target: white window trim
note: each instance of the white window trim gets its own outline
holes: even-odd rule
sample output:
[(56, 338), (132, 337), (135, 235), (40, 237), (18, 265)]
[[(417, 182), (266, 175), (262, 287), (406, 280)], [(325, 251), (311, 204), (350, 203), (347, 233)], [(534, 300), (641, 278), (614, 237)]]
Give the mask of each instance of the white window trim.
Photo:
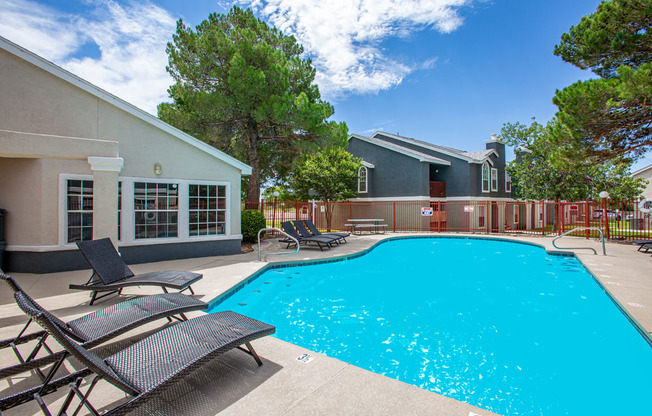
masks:
[(511, 179), (510, 175), (506, 172), (505, 173), (505, 192), (507, 193), (511, 193)]
[(58, 244), (60, 247), (73, 248), (77, 247), (75, 243), (67, 243), (67, 236), (68, 228), (67, 225), (67, 180), (93, 180), (93, 175), (59, 174), (59, 209)]
[[(359, 168), (358, 175), (358, 193), (362, 193), (364, 194), (368, 193), (368, 170), (366, 166), (362, 166)], [(361, 173), (364, 172), (364, 185), (365, 190), (363, 192), (361, 189), (361, 183), (362, 185), (361, 177)]]
[[(486, 221), (486, 207), (483, 205), (478, 205), (477, 208), (478, 228), (481, 227), (485, 228), (487, 224)], [(480, 225), (480, 221), (481, 217), (483, 219), (483, 223), (484, 224)]]
[(491, 186), (491, 191), (494, 192), (498, 191), (498, 170), (495, 168), (491, 168), (490, 180)]
[[(490, 187), (491, 181), (489, 164), (485, 161), (481, 166), (481, 181), (482, 193), (486, 193), (490, 192)], [(487, 186), (485, 189), (485, 171), (487, 174), (487, 180), (486, 182)]]
[[(232, 206), (231, 183), (227, 181), (214, 181), (198, 180), (149, 178), (137, 177), (122, 177), (117, 178), (122, 184), (122, 225), (120, 246), (135, 246), (159, 244), (181, 243), (195, 241), (207, 241), (239, 239), (242, 235), (232, 235), (231, 224)], [(165, 183), (178, 183), (179, 195), (178, 220), (178, 237), (170, 238), (134, 239), (135, 220), (133, 199), (135, 182)], [(190, 184), (226, 186), (226, 197), (225, 234), (198, 236), (189, 236), (188, 222), (189, 218), (189, 205), (188, 190)], [(93, 175), (59, 174), (59, 202), (58, 247), (62, 249), (77, 249), (76, 244), (67, 242), (66, 199), (66, 180), (93, 180)]]
[(514, 224), (518, 224), (519, 220), (519, 207), (518, 205), (514, 205), (513, 208), (513, 222)]

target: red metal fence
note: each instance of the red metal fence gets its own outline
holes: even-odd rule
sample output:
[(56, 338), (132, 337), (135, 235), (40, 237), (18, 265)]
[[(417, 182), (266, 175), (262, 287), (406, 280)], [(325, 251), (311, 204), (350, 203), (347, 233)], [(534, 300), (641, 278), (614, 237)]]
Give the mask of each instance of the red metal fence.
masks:
[[(495, 233), (541, 235), (558, 235), (579, 227), (592, 227), (601, 229), (606, 239), (617, 240), (652, 239), (652, 214), (639, 211), (637, 201), (582, 201), (578, 202), (540, 201), (515, 202), (511, 201), (474, 201), (450, 202), (408, 201), (362, 202), (347, 201), (333, 203), (330, 228), (326, 220), (327, 208), (323, 202), (281, 201), (272, 199), (256, 204), (247, 204), (247, 208), (261, 210), (265, 215), (268, 225), (280, 228), (281, 221), (312, 219), (319, 229), (350, 230), (346, 225), (350, 219), (380, 219), (389, 232), (452, 232)], [(597, 237), (599, 233), (593, 230), (582, 230), (571, 234), (586, 237)]]

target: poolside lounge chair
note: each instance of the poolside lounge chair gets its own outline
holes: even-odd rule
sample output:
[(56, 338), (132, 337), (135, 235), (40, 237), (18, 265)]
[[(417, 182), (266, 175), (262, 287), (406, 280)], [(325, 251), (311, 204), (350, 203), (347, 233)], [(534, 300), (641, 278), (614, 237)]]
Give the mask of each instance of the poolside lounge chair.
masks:
[[(172, 293), (140, 297), (97, 310), (79, 318), (65, 322), (50, 314), (24, 292), (12, 277), (0, 273), (0, 278), (6, 282), (15, 293), (19, 293), (30, 302), (34, 309), (49, 315), (50, 319), (64, 333), (88, 349), (137, 327), (161, 318), (166, 318), (170, 321), (174, 318), (180, 321), (185, 321), (187, 312), (207, 309), (208, 304), (192, 297), (177, 293)], [(11, 347), (20, 363), (0, 369), (0, 379), (16, 375), (34, 369), (43, 381), (48, 378), (40, 369), (64, 358), (64, 352), (55, 352), (46, 344), (47, 334), (44, 330), (24, 335), (31, 322), (31, 318), (15, 338), (0, 341), (0, 349)], [(0, 399), (0, 411), (16, 406), (32, 399), (32, 394), (23, 393), (6, 398)], [(17, 346), (36, 339), (36, 344), (29, 354), (23, 358)], [(41, 349), (47, 351), (48, 355), (36, 358)], [(66, 380), (62, 385), (73, 382), (75, 378)], [(53, 366), (50, 371), (57, 372)]]
[[(304, 238), (310, 238), (317, 237), (313, 233), (308, 230), (301, 221), (292, 221), (292, 223), (296, 229), (299, 234)], [(332, 239), (332, 242), (336, 244), (340, 244), (341, 237), (332, 235), (328, 235), (322, 234), (321, 237), (328, 238)]]
[(645, 253), (647, 253), (649, 249), (652, 249), (652, 239), (645, 239), (641, 240), (632, 240), (631, 243), (636, 245), (640, 245), (637, 251), (640, 251), (645, 248)]
[[(281, 222), (281, 225), (285, 233), (296, 239), (300, 243), (308, 243), (313, 242), (317, 244), (322, 252), (324, 247), (331, 248), (334, 242), (334, 238), (320, 236), (304, 237), (298, 234), (289, 220), (285, 222)], [(287, 248), (294, 244), (294, 241), (289, 239), (280, 240), (287, 243)]]
[[(136, 275), (132, 272), (122, 259), (109, 238), (77, 243), (78, 248), (93, 270), (93, 274), (84, 285), (69, 285), (69, 289), (88, 290), (92, 291), (92, 297), (89, 304), (93, 305), (94, 301), (116, 292), (120, 294), (123, 288), (129, 286), (160, 286), (167, 293), (167, 288), (177, 289), (182, 292), (188, 289), (193, 295), (194, 293), (190, 285), (201, 279), (203, 275), (201, 274), (183, 271), (162, 271)], [(100, 296), (96, 296), (100, 292), (110, 292)]]
[(324, 235), (331, 236), (338, 236), (342, 242), (346, 242), (346, 237), (350, 237), (350, 233), (346, 232), (335, 232), (321, 233), (317, 228), (314, 223), (310, 220), (304, 220), (305, 225), (306, 225), (311, 233), (316, 236)]
[[(81, 401), (78, 407), (84, 406), (93, 414), (98, 414), (87, 399), (97, 382), (103, 379), (120, 389), (131, 397), (128, 401), (108, 411), (103, 415), (123, 415), (141, 406), (161, 393), (173, 383), (179, 380), (206, 362), (227, 351), (237, 348), (251, 355), (260, 367), (263, 363), (249, 342), (255, 339), (273, 334), (275, 327), (230, 311), (208, 314), (175, 324), (149, 336), (110, 356), (102, 358), (73, 341), (52, 319), (50, 315), (41, 311), (21, 292), (16, 292), (14, 296), (20, 308), (24, 311), (58, 341), (65, 350), (65, 355), (74, 357), (95, 374), (85, 394), (80, 391), (81, 378), (70, 384), (70, 390), (58, 414), (65, 414), (75, 394)], [(33, 395), (44, 413), (49, 415), (49, 410), (41, 398), (40, 392)], [(247, 349), (240, 347), (244, 344)]]

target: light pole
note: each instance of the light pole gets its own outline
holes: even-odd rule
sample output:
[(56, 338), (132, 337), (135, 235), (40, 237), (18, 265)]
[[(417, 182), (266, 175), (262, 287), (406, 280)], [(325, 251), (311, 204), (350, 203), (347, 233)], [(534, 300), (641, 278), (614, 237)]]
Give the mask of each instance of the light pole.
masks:
[(272, 223), (272, 227), (276, 227), (275, 223), (275, 219), (277, 203), (277, 197), (279, 196), (279, 192), (278, 191), (274, 191), (276, 192), (273, 192), (274, 200), (273, 219)]
[(607, 200), (610, 196), (608, 192), (607, 191), (603, 191), (599, 193), (599, 195), (602, 199), (603, 203), (603, 217), (605, 221), (606, 227), (606, 235), (607, 239), (610, 239), (609, 220), (608, 222), (607, 211)]

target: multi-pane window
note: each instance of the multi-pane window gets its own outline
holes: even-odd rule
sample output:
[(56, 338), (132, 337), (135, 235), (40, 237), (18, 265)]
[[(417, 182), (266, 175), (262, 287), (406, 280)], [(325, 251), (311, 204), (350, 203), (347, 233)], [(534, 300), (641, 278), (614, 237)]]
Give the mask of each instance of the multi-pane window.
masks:
[(358, 192), (361, 193), (367, 193), (367, 169), (364, 165), (359, 168), (358, 177)]
[(67, 180), (66, 187), (66, 191), (67, 201), (66, 205), (67, 215), (67, 243), (72, 243), (80, 241), (89, 241), (93, 239), (93, 180)]
[(196, 236), (225, 234), (226, 230), (226, 186), (220, 185), (205, 185), (189, 184), (189, 236)]
[(134, 182), (134, 205), (135, 239), (162, 238), (178, 237), (178, 184), (168, 183)]
[(494, 168), (492, 168), (491, 171), (491, 190), (494, 191), (498, 191), (498, 170)]
[(489, 186), (490, 182), (489, 175), (490, 172), (488, 163), (486, 161), (482, 166), (482, 192), (489, 192)]
[(505, 172), (505, 191), (509, 193), (510, 191), (511, 193), (511, 178), (507, 172)]
[(118, 232), (117, 236), (118, 240), (121, 240), (121, 227), (122, 207), (122, 182), (118, 182)]

